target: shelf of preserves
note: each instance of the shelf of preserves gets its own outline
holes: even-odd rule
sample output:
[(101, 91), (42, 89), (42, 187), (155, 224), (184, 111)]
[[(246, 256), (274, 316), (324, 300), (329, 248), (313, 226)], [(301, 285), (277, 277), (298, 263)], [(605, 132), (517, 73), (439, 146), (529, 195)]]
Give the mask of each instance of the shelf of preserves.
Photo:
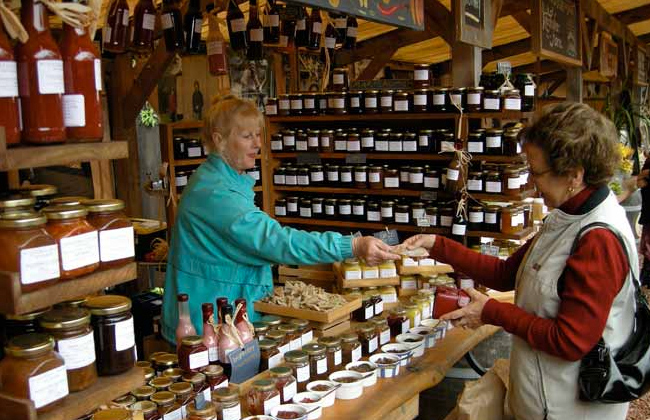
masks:
[(78, 143), (44, 146), (32, 146), (11, 148), (4, 150), (0, 149), (0, 171), (7, 171), (21, 169), (51, 166), (60, 166), (74, 163), (98, 160), (108, 160), (123, 159), (128, 157), (128, 143), (125, 141), (110, 141), (108, 142)]
[[(363, 153), (331, 152), (271, 152), (271, 157), (277, 159), (294, 159), (301, 155), (318, 155), (320, 159), (339, 159), (343, 160), (350, 156), (361, 155), (365, 155), (366, 160), (408, 160), (446, 162), (452, 159), (453, 154), (440, 154), (428, 152), (416, 153)], [(514, 161), (523, 162), (525, 159), (524, 155), (512, 156), (505, 156), (474, 154), (472, 161), (482, 161), (490, 163), (510, 163)]]
[(358, 122), (363, 123), (371, 121), (388, 121), (411, 120), (450, 120), (459, 118), (461, 114), (455, 113), (385, 113), (383, 114), (357, 114), (335, 115), (294, 116), (273, 116), (267, 117), (269, 123), (298, 123), (313, 124), (325, 122)]
[(535, 196), (535, 190), (528, 190), (520, 193), (516, 195), (510, 195), (487, 193), (469, 193), (470, 198), (483, 201), (490, 202), (506, 202), (521, 201), (527, 198)]
[(293, 192), (310, 193), (333, 194), (348, 194), (371, 195), (398, 196), (420, 197), (422, 191), (398, 189), (384, 189), (352, 188), (322, 187), (295, 187), (277, 186), (273, 186), (276, 191)]
[(450, 229), (438, 228), (428, 228), (402, 224), (389, 224), (369, 222), (344, 221), (334, 220), (308, 219), (304, 218), (276, 217), (279, 222), (289, 224), (295, 224), (321, 226), (327, 226), (339, 228), (361, 229), (376, 230), (394, 229), (400, 231), (423, 233), (442, 234), (447, 234)]
[(123, 283), (137, 278), (137, 263), (133, 262), (118, 268), (98, 271), (88, 275), (73, 279), (60, 281), (51, 286), (25, 294), (21, 293), (21, 285), (18, 273), (0, 272), (0, 313), (9, 314), (21, 314), (48, 307), (57, 303), (93, 293), (108, 287)]
[(0, 392), (0, 407), (2, 407), (3, 413), (0, 418), (31, 420), (68, 420), (78, 418), (90, 412), (102, 404), (108, 403), (118, 397), (144, 384), (144, 375), (141, 368), (135, 367), (127, 372), (119, 375), (99, 377), (96, 383), (86, 390), (69, 394), (58, 406), (50, 411), (37, 415), (36, 410), (31, 400), (14, 398)]
[(466, 236), (471, 237), (485, 237), (503, 240), (526, 240), (535, 234), (534, 228), (530, 227), (519, 232), (512, 234), (507, 234), (498, 232), (480, 231), (472, 231), (468, 230)]
[(476, 119), (489, 118), (499, 120), (513, 120), (528, 119), (532, 119), (535, 113), (533, 112), (511, 111), (505, 110), (507, 111), (489, 112), (479, 112), (467, 113), (463, 114), (465, 118), (472, 119)]
[(339, 289), (353, 288), (370, 287), (395, 286), (400, 284), (400, 277), (398, 276), (385, 278), (369, 279), (364, 279), (346, 280), (342, 271), (341, 263), (335, 262), (332, 266), (337, 278), (337, 285)]

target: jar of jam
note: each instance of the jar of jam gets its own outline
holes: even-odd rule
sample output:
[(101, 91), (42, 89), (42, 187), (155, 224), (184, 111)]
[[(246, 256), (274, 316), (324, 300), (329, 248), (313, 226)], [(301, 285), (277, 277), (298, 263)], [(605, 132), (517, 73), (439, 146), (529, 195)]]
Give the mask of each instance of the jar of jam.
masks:
[(145, 401), (139, 401), (129, 406), (130, 411), (138, 411), (142, 412), (144, 420), (153, 420), (158, 418), (158, 412), (157, 405), (153, 402), (147, 400)]
[(131, 390), (131, 394), (135, 397), (137, 401), (144, 401), (149, 400), (149, 399), (156, 391), (154, 387), (147, 385), (136, 388), (132, 392)]
[(380, 166), (371, 165), (368, 170), (368, 182), (369, 188), (374, 189), (383, 189), (383, 168)]
[(324, 174), (323, 165), (317, 164), (313, 165), (310, 165), (309, 170), (309, 183), (314, 186), (322, 186), (324, 182), (325, 178)]
[(281, 133), (273, 133), (271, 136), (271, 151), (274, 152), (282, 152), (283, 150), (283, 134)]
[(326, 176), (326, 183), (330, 186), (335, 186), (339, 184), (340, 178), (340, 169), (338, 165), (334, 165), (330, 164), (331, 165), (327, 165), (325, 174)]
[(503, 109), (504, 111), (508, 110), (513, 111), (521, 111), (521, 98), (520, 93), (518, 89), (508, 89), (503, 92)]
[(99, 252), (97, 231), (86, 219), (88, 212), (83, 206), (49, 206), (42, 210), (48, 220), (46, 230), (56, 241), (59, 247), (60, 271), (60, 279), (65, 280), (88, 274), (96, 270), (99, 266)]
[(390, 312), (387, 321), (390, 329), (390, 333), (393, 338), (400, 334), (408, 332), (410, 328), (410, 322), (406, 315), (405, 309), (401, 308), (396, 308)]
[(394, 132), (390, 134), (388, 146), (389, 146), (389, 152), (402, 152), (403, 150), (403, 137), (404, 137), (402, 133), (400, 133)]
[(335, 132), (334, 139), (334, 151), (337, 152), (343, 152), (347, 151), (347, 133), (340, 129)]
[(343, 365), (353, 362), (358, 361), (362, 356), (362, 350), (360, 341), (357, 334), (352, 332), (348, 332), (341, 335), (341, 345), (342, 353)]
[(366, 215), (366, 220), (369, 222), (380, 222), (381, 220), (381, 212), (380, 208), (379, 203), (375, 202), (368, 202), (367, 204)]
[(417, 166), (413, 166), (409, 168), (408, 180), (408, 184), (410, 189), (417, 190), (422, 190), (424, 183), (424, 168)]
[(395, 206), (394, 222), (400, 224), (409, 224), (410, 222), (410, 216), (409, 207), (410, 206), (406, 205), (399, 204)]
[(499, 129), (489, 129), (486, 131), (485, 142), (485, 149), (487, 154), (492, 155), (503, 155), (503, 147), (502, 140), (503, 130)]
[(178, 356), (175, 354), (163, 353), (154, 357), (153, 359), (153, 365), (156, 372), (157, 376), (162, 376), (165, 372), (178, 367)]
[(535, 107), (536, 90), (536, 86), (533, 80), (532, 74), (528, 73), (524, 73), (516, 75), (514, 84), (517, 89), (521, 92), (523, 92), (521, 104), (521, 110), (525, 112), (533, 111)]
[(513, 207), (502, 207), (500, 213), (501, 219), (501, 223), (500, 232), (504, 234), (512, 234), (516, 233), (518, 225), (516, 217), (516, 209)]
[(477, 206), (470, 206), (468, 216), (468, 226), (469, 230), (474, 231), (479, 231), (483, 230), (484, 226), (483, 224), (484, 220), (484, 208), (479, 205)]
[(53, 350), (55, 345), (54, 339), (46, 334), (32, 333), (18, 336), (10, 339), (5, 348), (5, 357), (0, 362), (0, 388), (4, 394), (16, 398), (32, 400), (38, 413), (42, 413), (56, 407), (61, 400), (68, 394), (68, 387), (64, 358)]
[(328, 372), (333, 372), (340, 369), (339, 368), (342, 362), (342, 353), (341, 340), (336, 337), (322, 337), (318, 340), (319, 344), (320, 344), (326, 347), (326, 356), (327, 360)]
[(485, 192), (490, 193), (501, 194), (503, 190), (502, 189), (503, 181), (501, 173), (497, 171), (489, 171), (485, 179)]
[(396, 189), (400, 187), (400, 180), (399, 171), (396, 169), (386, 169), (384, 172), (384, 188), (394, 188)]
[(347, 101), (347, 93), (343, 92), (332, 92), (327, 94), (328, 114), (337, 115), (343, 115), (347, 114), (347, 109), (346, 105)]
[(364, 221), (366, 220), (366, 200), (362, 199), (356, 199), (352, 201), (352, 211), (353, 217), (355, 220)]
[(394, 221), (395, 202), (391, 200), (381, 200), (381, 212), (382, 222), (386, 223), (390, 223)]
[(377, 349), (379, 345), (378, 336), (376, 332), (375, 326), (369, 322), (361, 325), (357, 328), (357, 333), (359, 341), (361, 344), (362, 351), (362, 355), (365, 357), (372, 355)]
[(410, 99), (410, 94), (407, 92), (403, 92), (399, 91), (394, 93), (393, 100), (393, 112), (408, 112), (411, 110)]
[(225, 375), (223, 367), (218, 365), (209, 365), (203, 370), (203, 374), (206, 376), (206, 380), (212, 391), (222, 388), (228, 388), (228, 377)]
[(317, 93), (306, 93), (302, 95), (303, 99), (303, 108), (302, 115), (318, 115), (317, 102)]
[(325, 153), (333, 151), (334, 141), (334, 130), (321, 130), (319, 138), (320, 146), (320, 150)]
[(307, 135), (304, 131), (300, 130), (298, 130), (296, 134), (295, 150), (298, 152), (306, 152), (308, 149), (308, 139)]
[(310, 373), (309, 356), (306, 352), (297, 350), (287, 352), (284, 356), (286, 364), (292, 369), (293, 376), (297, 379), (298, 392), (304, 392), (306, 386), (310, 379), (311, 374)]
[(192, 397), (192, 393), (193, 389), (191, 384), (186, 382), (179, 382), (172, 384), (169, 388), (169, 392), (172, 392), (174, 394), (176, 402), (182, 407), (182, 411), (185, 411), (186, 407), (190, 402)]
[(346, 150), (349, 152), (360, 152), (361, 150), (361, 145), (360, 134), (356, 132), (349, 132), (347, 136)]
[(290, 166), (291, 167), (286, 167), (285, 172), (285, 185), (290, 186), (294, 186), (298, 184), (297, 178), (298, 174), (298, 168)]
[(347, 90), (348, 86), (348, 72), (347, 68), (334, 68), (332, 75), (332, 89), (336, 91), (342, 91)]
[(371, 296), (363, 296), (362, 303), (360, 308), (356, 309), (353, 313), (354, 320), (358, 322), (366, 322), (374, 316), (374, 304), (371, 300)]
[(303, 98), (302, 94), (291, 94), (290, 96), (289, 94), (290, 104), (290, 115), (292, 115), (297, 116), (302, 115), (303, 109)]
[(405, 311), (406, 318), (409, 320), (409, 329), (419, 326), (421, 321), (421, 316), (422, 316), (420, 308), (416, 303), (410, 302), (404, 302), (402, 305)]
[(503, 172), (503, 183), (502, 190), (505, 195), (512, 196), (519, 196), (521, 188), (520, 181), (520, 174), (518, 168), (514, 167), (506, 167)]
[(67, 307), (52, 310), (44, 314), (40, 320), (40, 324), (43, 330), (54, 338), (57, 351), (64, 359), (67, 373), (69, 390), (73, 392), (80, 391), (89, 387), (97, 381), (97, 371), (95, 365), (95, 347), (92, 328), (90, 326), (90, 314), (86, 309)]
[(308, 167), (301, 167), (303, 168), (298, 168), (297, 175), (297, 184), (300, 186), (309, 186), (310, 184), (310, 171)]
[(349, 165), (345, 165), (340, 167), (340, 179), (339, 184), (340, 182), (341, 187), (345, 187), (348, 188), (352, 187), (354, 177), (353, 176), (353, 166)]
[(178, 350), (179, 366), (182, 369), (187, 372), (197, 372), (201, 369), (209, 364), (208, 349), (204, 344), (201, 336), (187, 336), (182, 339), (181, 344)]
[(326, 380), (328, 373), (328, 368), (326, 352), (326, 346), (318, 343), (311, 343), (303, 346), (302, 350), (309, 355), (310, 373), (310, 381), (321, 380)]
[(296, 197), (291, 196), (293, 197), (287, 197), (287, 216), (294, 217), (298, 215), (299, 214), (299, 210), (298, 203), (299, 199), (300, 198)]
[(300, 217), (308, 218), (312, 218), (312, 201), (309, 199), (302, 199), (300, 200), (299, 209), (299, 213)]
[(498, 206), (488, 206), (484, 211), (484, 230), (490, 232), (498, 232), (502, 229), (500, 227), (501, 221), (500, 212), (501, 208)]
[(173, 382), (177, 382), (180, 381), (183, 374), (183, 370), (179, 368), (170, 368), (163, 371), (163, 372), (162, 376), (168, 378), (172, 379)]
[(99, 242), (100, 264), (100, 269), (115, 268), (134, 261), (135, 250), (133, 225), (124, 212), (125, 205), (122, 200), (112, 199), (107, 199), (103, 200), (88, 200), (81, 203), (88, 211), (87, 221), (99, 231)]
[(431, 110), (434, 112), (445, 112), (449, 110), (448, 93), (449, 89), (445, 88), (432, 88), (431, 91)]
[(478, 131), (473, 131), (468, 134), (467, 143), (467, 152), (474, 154), (482, 154), (486, 153), (486, 141), (484, 136), (482, 132)]
[(286, 338), (290, 345), (290, 350), (299, 350), (302, 344), (301, 340), (301, 336), (298, 332), (297, 326), (290, 324), (282, 324), (277, 327), (277, 330), (283, 332)]
[(364, 103), (363, 112), (366, 114), (375, 114), (379, 112), (379, 90), (365, 90), (364, 93)]
[(5, 214), (17, 212), (29, 212), (34, 210), (36, 199), (25, 194), (4, 194), (0, 196), (0, 214), (4, 215)]
[(367, 180), (368, 176), (367, 175), (368, 167), (364, 165), (359, 165), (354, 168), (354, 178), (355, 186), (362, 189), (367, 187)]
[(416, 134), (415, 133), (407, 132), (408, 133), (404, 133), (402, 147), (404, 152), (417, 152), (418, 150), (418, 138)]
[(289, 116), (291, 113), (291, 102), (290, 95), (286, 94), (281, 94), (278, 98), (278, 114), (281, 116)]
[(296, 150), (296, 132), (293, 130), (288, 129), (283, 131), (282, 136), (283, 142), (283, 146), (282, 151), (287, 152), (292, 152)]
[(313, 330), (309, 324), (309, 321), (304, 319), (291, 319), (289, 324), (296, 326), (298, 334), (300, 335), (301, 345), (303, 346), (309, 343), (313, 340)]
[(277, 344), (274, 340), (263, 339), (259, 340), (260, 356), (260, 364), (259, 371), (262, 372), (276, 366), (281, 362), (282, 356), (279, 351)]
[(336, 208), (337, 210), (337, 200), (335, 199), (325, 199), (324, 202), (324, 214), (325, 218), (329, 219), (333, 219), (336, 218), (337, 213)]
[(483, 111), (488, 112), (496, 112), (501, 111), (501, 96), (499, 90), (485, 90), (483, 97)]
[(214, 420), (218, 418), (217, 415), (216, 404), (208, 400), (199, 408), (196, 406), (196, 402), (191, 402), (186, 406), (187, 420)]
[(379, 347), (390, 342), (391, 334), (390, 328), (386, 319), (377, 317), (372, 319), (369, 323), (374, 326), (376, 335), (378, 340), (378, 347)]
[(438, 208), (434, 206), (429, 206), (425, 208), (425, 210), (426, 216), (428, 220), (430, 228), (431, 227), (437, 227), (438, 225)]
[(461, 87), (460, 88), (456, 88), (448, 90), (449, 100), (449, 107), (453, 111), (461, 111), (461, 112), (465, 110), (466, 103), (466, 99), (465, 88)]
[(281, 404), (280, 394), (272, 380), (264, 379), (254, 381), (251, 388), (248, 393), (246, 399), (248, 412), (252, 415), (269, 415), (272, 408)]
[(481, 85), (476, 87), (471, 87), (467, 88), (466, 93), (466, 110), (469, 112), (478, 112), (482, 111), (483, 97), (484, 88)]
[(362, 105), (363, 91), (350, 91), (348, 95), (349, 103), (349, 112), (352, 114), (361, 114), (363, 111)]
[(503, 133), (503, 155), (508, 156), (519, 156), (522, 152), (521, 146), (518, 139), (519, 130), (508, 130)]
[(410, 204), (411, 214), (411, 220), (415, 223), (417, 224), (418, 219), (426, 217), (425, 209), (424, 207), (424, 203), (420, 202), (414, 202)]
[(483, 192), (484, 190), (483, 185), (484, 181), (483, 177), (483, 173), (479, 171), (474, 171), (469, 173), (468, 177), (467, 186), (467, 190), (473, 192)]
[[(365, 129), (361, 131), (360, 140), (361, 138), (361, 151), (365, 153), (369, 153), (374, 152), (375, 148), (374, 130), (370, 129)], [(348, 147), (349, 149), (349, 142)]]
[(429, 86), (430, 81), (429, 68), (429, 64), (414, 64), (414, 70), (413, 85), (415, 89), (425, 88)]
[(278, 102), (277, 98), (274, 98), (268, 97), (265, 106), (265, 115), (268, 116), (274, 116), (278, 114)]
[(527, 166), (528, 165), (521, 165), (519, 168), (520, 178), (520, 182), (521, 192), (523, 192), (527, 191), (532, 187), (530, 181), (529, 174), (529, 170)]
[(389, 150), (390, 133), (386, 132), (378, 132), (380, 133), (376, 133), (375, 140), (375, 152), (388, 152)]
[(429, 129), (422, 129), (424, 130), (419, 130), (417, 140), (418, 144), (417, 145), (417, 152), (434, 152), (433, 148), (434, 144), (433, 137), (433, 130)]
[(312, 217), (318, 219), (323, 217), (323, 205), (324, 199), (319, 197), (316, 197), (311, 200), (312, 204)]
[(418, 89), (414, 91), (413, 96), (413, 112), (424, 113), (429, 111), (429, 102), (430, 90), (425, 88), (421, 88), (423, 89)]
[(352, 200), (348, 199), (339, 199), (337, 205), (338, 203), (338, 209), (337, 209), (339, 217), (340, 218), (346, 220), (347, 220), (351, 219), (352, 215)]
[(450, 207), (447, 206), (440, 209), (439, 214), (439, 226), (445, 228), (451, 228), (453, 221), (453, 220), (455, 213), (454, 208)]
[(437, 149), (438, 152), (453, 153), (456, 149), (456, 140), (453, 133), (446, 129), (441, 129), (439, 132), (439, 139)]
[(287, 201), (284, 199), (280, 198), (275, 200), (274, 213), (275, 216), (287, 216)]
[(434, 169), (430, 169), (425, 172), (423, 176), (423, 183), (422, 185), (425, 190), (438, 190), (440, 187), (440, 175), (438, 171)]
[(297, 392), (297, 383), (296, 379), (293, 375), (291, 369), (287, 367), (282, 366), (270, 369), (270, 376), (273, 381), (276, 388), (280, 394), (281, 402), (283, 404), (290, 403)]
[(21, 194), (29, 195), (29, 196), (33, 197), (36, 201), (33, 206), (34, 210), (38, 211), (47, 206), (52, 198), (56, 195), (58, 191), (57, 187), (53, 185), (43, 184), (30, 184), (32, 185), (21, 186), (19, 190)]
[(223, 387), (214, 390), (212, 393), (212, 400), (215, 405), (218, 420), (238, 420), (242, 418), (241, 411), (240, 399), (238, 390), (235, 388)]
[(377, 287), (370, 287), (369, 286), (368, 291), (370, 294), (373, 305), (374, 316), (380, 316), (383, 312), (383, 301), (380, 294), (378, 292)]
[(274, 185), (285, 185), (286, 183), (286, 175), (285, 177), (286, 172), (286, 168), (282, 166), (280, 166), (274, 170), (274, 174), (273, 178), (274, 182)]
[(90, 296), (86, 301), (85, 305), (91, 314), (91, 321), (93, 328), (96, 353), (96, 360), (97, 370), (100, 376), (122, 373), (132, 368), (135, 363), (135, 341), (133, 319), (130, 311), (131, 305), (131, 300), (123, 296), (114, 295)]
[(307, 151), (312, 152), (319, 152), (320, 148), (320, 142), (319, 138), (320, 130), (312, 129), (311, 129), (307, 131)]
[(316, 95), (317, 101), (317, 106), (319, 114), (324, 115), (327, 113), (327, 94), (325, 93), (319, 93)]

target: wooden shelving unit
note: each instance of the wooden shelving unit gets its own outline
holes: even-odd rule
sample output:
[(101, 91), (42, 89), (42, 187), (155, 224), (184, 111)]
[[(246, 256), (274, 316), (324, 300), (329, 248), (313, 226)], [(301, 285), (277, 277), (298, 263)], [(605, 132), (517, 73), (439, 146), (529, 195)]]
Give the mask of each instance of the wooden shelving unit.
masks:
[(65, 165), (84, 161), (105, 160), (122, 159), (128, 157), (128, 146), (127, 142), (121, 141), (113, 142), (75, 143), (49, 146), (33, 146), (9, 148), (4, 150), (0, 149), (0, 171), (5, 171), (30, 168), (50, 166)]
[(270, 124), (282, 124), (286, 123), (301, 124), (316, 124), (326, 122), (358, 122), (362, 123), (376, 121), (389, 121), (432, 120), (457, 120), (461, 117), (459, 113), (387, 113), (383, 114), (356, 114), (334, 115), (295, 116), (277, 116), (267, 117)]

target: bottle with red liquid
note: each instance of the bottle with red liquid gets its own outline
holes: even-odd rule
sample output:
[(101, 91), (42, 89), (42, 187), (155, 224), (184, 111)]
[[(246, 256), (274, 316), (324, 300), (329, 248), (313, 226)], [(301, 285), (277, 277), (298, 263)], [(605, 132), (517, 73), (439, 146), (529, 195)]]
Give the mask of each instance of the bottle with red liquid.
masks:
[(100, 93), (102, 86), (102, 76), (100, 55), (90, 38), (87, 28), (80, 29), (64, 24), (62, 37), (59, 46), (63, 58), (64, 70), (65, 93), (63, 97), (64, 123), (66, 127), (66, 135), (69, 140), (100, 141), (103, 136), (103, 117)]
[(156, 8), (152, 0), (139, 0), (135, 8), (134, 17), (134, 22), (132, 30), (132, 41), (131, 48), (138, 52), (150, 52), (153, 48), (153, 44), (156, 16)]
[(183, 49), (184, 45), (184, 36), (181, 13), (178, 3), (174, 0), (163, 0), (163, 4), (161, 12), (161, 24), (165, 41), (166, 50), (169, 52), (175, 52)]
[(108, 12), (103, 34), (103, 50), (115, 53), (125, 53), (127, 45), (127, 39), (129, 31), (129, 6), (126, 0), (114, 0), (111, 4)]
[(247, 46), (246, 28), (246, 24), (243, 13), (240, 9), (235, 0), (229, 0), (227, 16), (227, 23), (231, 46), (233, 50), (237, 51), (246, 50)]
[(192, 323), (190, 315), (189, 304), (189, 296), (186, 294), (178, 294), (177, 298), (178, 302), (178, 322), (176, 330), (176, 336), (177, 350), (180, 345), (183, 337), (189, 336), (196, 335), (196, 330)]
[(206, 42), (208, 67), (210, 74), (217, 76), (218, 75), (224, 75), (228, 74), (227, 48), (227, 44), (221, 33), (216, 17), (212, 12), (214, 9), (214, 4), (210, 3), (206, 8), (208, 19), (208, 34)]
[(17, 65), (14, 58), (13, 49), (0, 20), (0, 126), (4, 127), (6, 144), (9, 145), (20, 143), (20, 134), (21, 124), (19, 111)]
[(269, 7), (268, 12), (265, 16), (264, 23), (264, 38), (265, 42), (274, 44), (279, 42), (280, 38), (280, 17), (278, 9), (274, 0), (268, 0)]
[[(190, 0), (188, 8), (184, 18), (185, 46), (187, 54), (198, 54), (200, 44), (203, 18), (200, 5), (200, 0)], [(214, 7), (214, 3), (210, 4)]]
[(19, 43), (15, 49), (18, 66), (18, 76), (23, 124), (22, 140), (29, 143), (53, 143), (65, 141), (65, 131), (62, 102), (64, 87), (63, 61), (58, 47), (51, 34), (46, 6), (39, 0), (24, 0), (21, 7), (21, 21), (29, 36), (27, 43)]
[(208, 349), (209, 360), (210, 364), (217, 364), (219, 360), (218, 355), (218, 348), (217, 335), (211, 322), (214, 322), (214, 306), (210, 303), (202, 303), (203, 329), (203, 343)]
[(258, 16), (257, 0), (250, 0), (249, 5), (249, 20), (247, 24), (247, 41), (248, 45), (247, 50), (247, 60), (254, 61), (262, 60), (263, 56), (263, 49), (264, 33), (263, 28)]
[(348, 16), (347, 21), (346, 37), (343, 45), (345, 49), (354, 49), (356, 46), (357, 37), (358, 33), (358, 24), (357, 19), (353, 16)]
[(308, 43), (307, 47), (312, 50), (316, 50), (320, 49), (321, 38), (322, 32), (322, 19), (320, 15), (320, 11), (316, 8), (312, 6), (311, 14), (309, 18), (307, 27), (308, 31)]
[(240, 308), (237, 314), (235, 321), (235, 325), (239, 333), (240, 337), (245, 344), (253, 340), (254, 336), (254, 330), (251, 330), (248, 320), (247, 309), (247, 303), (245, 299), (241, 298), (235, 300), (235, 309)]

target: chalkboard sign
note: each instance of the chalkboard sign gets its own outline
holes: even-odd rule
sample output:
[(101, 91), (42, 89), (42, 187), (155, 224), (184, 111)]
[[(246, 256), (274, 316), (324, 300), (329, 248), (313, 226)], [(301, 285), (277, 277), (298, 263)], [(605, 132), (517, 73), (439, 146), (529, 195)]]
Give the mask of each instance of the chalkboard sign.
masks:
[(491, 48), (492, 44), (494, 25), (492, 18), (492, 0), (453, 0), (452, 5), (452, 12), (454, 17), (456, 38), (458, 41), (483, 48)]
[(424, 0), (331, 0), (291, 0), (292, 3), (300, 3), (310, 6), (314, 6), (318, 8), (355, 16), (363, 19), (391, 25), (401, 27), (418, 30), (424, 30)]
[(648, 64), (646, 52), (643, 48), (637, 48), (637, 84), (644, 86), (648, 84), (647, 75), (647, 68)]
[(582, 66), (581, 35), (581, 27), (580, 22), (581, 14), (579, 0), (534, 0), (532, 11), (532, 42), (533, 52), (539, 56), (569, 65)]

